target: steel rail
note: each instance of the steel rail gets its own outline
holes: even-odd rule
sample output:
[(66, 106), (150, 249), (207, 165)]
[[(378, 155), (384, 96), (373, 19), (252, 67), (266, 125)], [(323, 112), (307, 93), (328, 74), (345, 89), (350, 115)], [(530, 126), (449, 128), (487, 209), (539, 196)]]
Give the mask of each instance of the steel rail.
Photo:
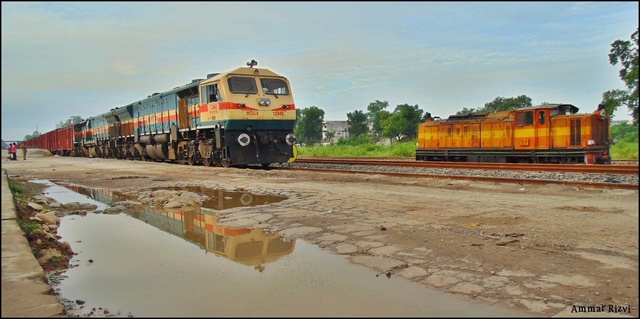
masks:
[(309, 164), (359, 165), (388, 166), (434, 168), (482, 169), (485, 170), (499, 170), (532, 171), (566, 172), (579, 173), (595, 173), (614, 174), (631, 175), (638, 174), (638, 165), (595, 165), (573, 164), (538, 164), (516, 163), (500, 163), (452, 162), (429, 162), (402, 160), (391, 160), (377, 159), (373, 160), (364, 158), (307, 158), (297, 158), (294, 163)]
[(382, 175), (396, 177), (419, 178), (448, 179), (476, 181), (500, 183), (509, 183), (522, 185), (533, 184), (554, 184), (579, 187), (587, 188), (608, 189), (618, 189), (639, 190), (639, 184), (610, 183), (596, 182), (570, 181), (556, 180), (522, 178), (510, 178), (488, 177), (473, 176), (451, 175), (425, 174), (402, 173), (388, 172), (376, 172), (353, 170), (325, 169), (309, 168), (290, 167), (285, 169), (291, 170), (332, 173), (349, 174)]

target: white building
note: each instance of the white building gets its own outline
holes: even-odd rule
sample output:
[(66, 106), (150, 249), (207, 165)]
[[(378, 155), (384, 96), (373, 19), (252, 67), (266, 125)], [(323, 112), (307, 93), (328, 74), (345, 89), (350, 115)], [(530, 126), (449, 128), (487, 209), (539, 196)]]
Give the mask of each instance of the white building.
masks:
[[(324, 121), (322, 131), (322, 138), (321, 143), (324, 145), (332, 143), (335, 143), (341, 138), (349, 139), (348, 125), (348, 121)], [(329, 135), (333, 135), (331, 139), (328, 138)]]

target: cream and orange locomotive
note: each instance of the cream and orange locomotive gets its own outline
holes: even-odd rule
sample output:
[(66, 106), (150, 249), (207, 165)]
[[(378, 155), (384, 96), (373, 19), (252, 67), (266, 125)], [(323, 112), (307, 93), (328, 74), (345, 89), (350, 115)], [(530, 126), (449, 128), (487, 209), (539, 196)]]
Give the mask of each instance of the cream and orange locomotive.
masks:
[[(288, 79), (270, 70), (256, 67), (258, 63), (253, 59), (248, 65), (223, 73), (211, 73), (204, 79), (194, 80), (190, 83), (163, 92), (151, 94), (146, 98), (90, 118), (69, 128), (48, 132), (27, 142), (29, 147), (45, 148), (56, 154), (110, 158), (183, 162), (191, 165), (240, 166), (255, 164), (267, 166), (273, 163), (285, 163), (294, 158), (295, 137), (293, 131), (296, 120), (296, 108)], [(62, 143), (52, 143), (51, 140), (62, 140)]]

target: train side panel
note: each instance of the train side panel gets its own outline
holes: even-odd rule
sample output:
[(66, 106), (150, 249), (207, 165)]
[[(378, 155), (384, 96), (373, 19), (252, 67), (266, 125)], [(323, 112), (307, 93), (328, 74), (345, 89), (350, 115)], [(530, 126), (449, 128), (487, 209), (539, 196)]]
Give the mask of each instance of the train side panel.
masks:
[(55, 153), (62, 156), (69, 156), (72, 152), (74, 148), (74, 129), (73, 125), (69, 125), (69, 126), (55, 130), (54, 132), (53, 145)]

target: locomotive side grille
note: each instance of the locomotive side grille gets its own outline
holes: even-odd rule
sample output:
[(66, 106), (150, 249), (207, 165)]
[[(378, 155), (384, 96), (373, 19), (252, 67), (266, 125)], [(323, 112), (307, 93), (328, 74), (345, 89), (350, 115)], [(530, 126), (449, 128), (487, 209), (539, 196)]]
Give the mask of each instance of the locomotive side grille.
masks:
[(571, 119), (570, 122), (570, 145), (573, 146), (580, 146), (581, 144), (581, 130), (582, 132), (581, 123), (581, 119)]

